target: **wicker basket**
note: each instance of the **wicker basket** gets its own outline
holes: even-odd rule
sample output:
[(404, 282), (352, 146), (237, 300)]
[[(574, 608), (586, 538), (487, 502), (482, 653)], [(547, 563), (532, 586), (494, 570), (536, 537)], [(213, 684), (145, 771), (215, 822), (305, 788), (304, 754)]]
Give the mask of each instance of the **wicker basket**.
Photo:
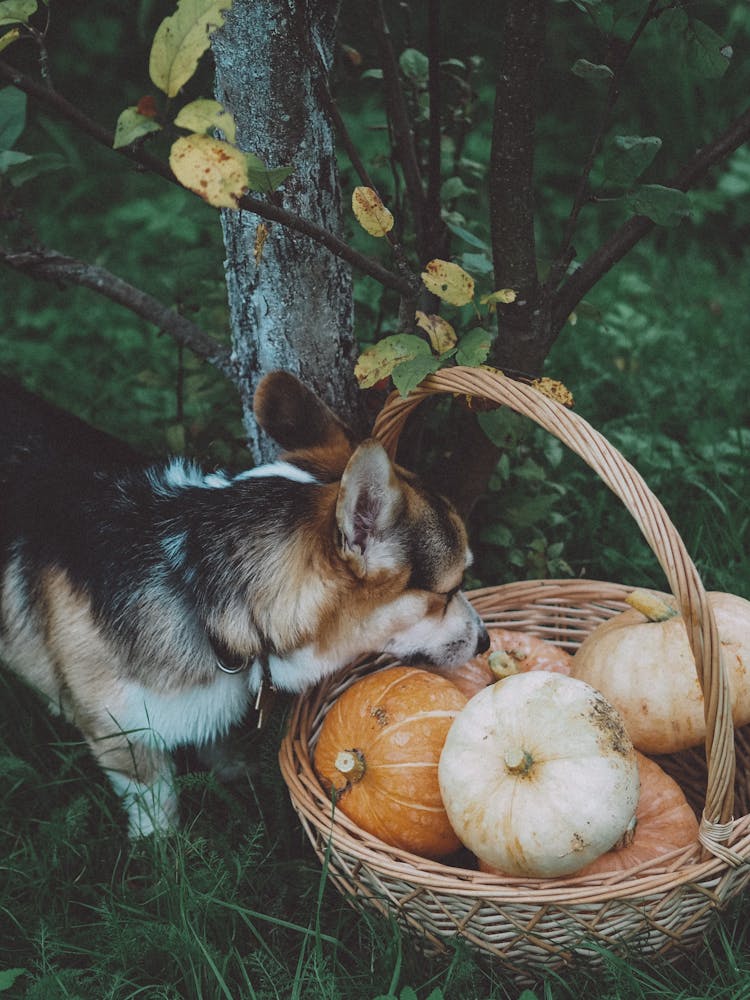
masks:
[[(658, 760), (680, 784), (701, 820), (699, 843), (624, 872), (551, 879), (501, 877), (431, 861), (388, 846), (363, 831), (336, 810), (314, 774), (312, 756), (322, 720), (337, 697), (360, 675), (389, 663), (385, 657), (363, 660), (295, 701), (280, 753), (281, 770), (304, 828), (333, 882), (353, 903), (392, 915), (421, 937), (425, 946), (443, 950), (449, 940), (459, 936), (500, 963), (520, 982), (575, 961), (600, 962), (603, 948), (621, 955), (677, 954), (701, 938), (712, 916), (744, 887), (750, 875), (750, 736), (745, 729), (734, 732), (715, 622), (696, 570), (666, 512), (637, 473), (607, 441), (580, 417), (532, 388), (486, 370), (453, 367), (430, 377), (406, 400), (393, 394), (376, 421), (374, 432), (393, 455), (406, 417), (426, 396), (437, 393), (460, 393), (504, 404), (534, 420), (580, 455), (626, 505), (662, 566), (685, 620), (705, 698), (707, 729), (706, 748)], [(487, 588), (468, 595), (487, 623), (524, 630), (573, 650), (595, 626), (625, 608), (624, 598), (630, 588), (613, 583), (573, 580), (544, 580)]]

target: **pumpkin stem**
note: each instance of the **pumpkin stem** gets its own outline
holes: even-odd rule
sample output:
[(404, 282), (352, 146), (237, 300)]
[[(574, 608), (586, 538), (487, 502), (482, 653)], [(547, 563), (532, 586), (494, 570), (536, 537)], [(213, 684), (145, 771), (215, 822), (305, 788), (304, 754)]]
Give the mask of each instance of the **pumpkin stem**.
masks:
[(519, 671), (519, 661), (506, 651), (502, 650), (496, 650), (491, 653), (488, 659), (488, 664), (494, 677), (499, 680), (518, 673)]
[(638, 589), (625, 596), (625, 601), (632, 607), (640, 612), (652, 622), (658, 622), (665, 621), (678, 615), (677, 611), (660, 597), (646, 590)]
[(529, 773), (534, 762), (531, 754), (519, 748), (512, 748), (504, 752), (503, 758), (507, 772), (523, 776)]
[(621, 850), (630, 846), (634, 841), (637, 825), (637, 817), (634, 815), (630, 821), (627, 828), (618, 840), (610, 850)]
[(334, 763), (335, 768), (346, 778), (349, 784), (354, 784), (362, 778), (365, 772), (365, 759), (363, 754), (357, 750), (349, 750), (339, 752), (336, 757)]

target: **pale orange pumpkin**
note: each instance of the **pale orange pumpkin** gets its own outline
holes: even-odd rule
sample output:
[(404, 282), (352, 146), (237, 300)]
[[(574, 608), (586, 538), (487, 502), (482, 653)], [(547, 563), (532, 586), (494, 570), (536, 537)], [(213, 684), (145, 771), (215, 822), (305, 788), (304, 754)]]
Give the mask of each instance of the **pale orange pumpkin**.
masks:
[[(622, 714), (629, 734), (637, 749), (650, 754), (667, 754), (701, 744), (705, 741), (704, 700), (682, 616), (676, 613), (672, 595), (636, 590), (625, 599), (633, 606), (598, 626), (582, 643), (572, 661), (572, 674), (597, 688)], [(733, 722), (736, 727), (750, 723), (750, 602), (733, 594), (708, 592), (708, 600), (714, 613), (731, 696)]]
[(488, 631), (490, 639), (490, 647), (486, 652), (470, 660), (458, 668), (448, 669), (430, 668), (450, 680), (469, 698), (496, 681), (512, 674), (540, 670), (570, 675), (572, 656), (555, 644), (525, 632), (497, 627), (489, 627)]
[(336, 793), (336, 806), (363, 830), (392, 846), (427, 857), (439, 858), (459, 849), (460, 843), (449, 822), (441, 798), (437, 774), (439, 757), (450, 725), (466, 703), (466, 698), (451, 682), (426, 670), (395, 666), (363, 677), (346, 690), (331, 707), (322, 725), (314, 756), (315, 769), (325, 789)]
[[(637, 751), (640, 792), (635, 818), (635, 827), (625, 835), (620, 843), (576, 872), (575, 876), (624, 871), (655, 859), (677, 849), (698, 844), (698, 821), (679, 785), (658, 764)], [(480, 860), (479, 870), (496, 874), (503, 874)]]

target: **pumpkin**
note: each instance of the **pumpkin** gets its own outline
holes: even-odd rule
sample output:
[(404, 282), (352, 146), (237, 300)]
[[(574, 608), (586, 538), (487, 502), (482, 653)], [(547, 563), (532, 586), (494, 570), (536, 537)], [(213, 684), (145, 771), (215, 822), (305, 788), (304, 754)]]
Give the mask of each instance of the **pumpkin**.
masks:
[(469, 698), (484, 688), (498, 680), (515, 673), (537, 670), (543, 670), (565, 674), (570, 674), (572, 657), (564, 650), (550, 642), (524, 632), (497, 627), (488, 629), (490, 647), (485, 653), (473, 658), (458, 668), (431, 668), (437, 673), (449, 679)]
[[(572, 675), (596, 687), (622, 714), (627, 729), (636, 747), (645, 753), (658, 754), (670, 753), (701, 744), (705, 741), (704, 700), (682, 617), (670, 606), (674, 599), (670, 595), (636, 591), (626, 599), (634, 606), (598, 626), (582, 643), (572, 660)], [(750, 722), (750, 602), (731, 594), (712, 592), (707, 595), (716, 620), (724, 664), (728, 674), (734, 725), (740, 726)]]
[(450, 725), (466, 703), (466, 697), (448, 680), (421, 669), (394, 666), (363, 677), (352, 685), (332, 705), (323, 722), (314, 755), (315, 768), (324, 787), (336, 795), (336, 806), (362, 829), (389, 845), (427, 857), (440, 858), (461, 847), (441, 801), (437, 772), (440, 753)]
[(611, 848), (624, 833), (635, 814), (639, 789), (636, 754), (618, 713), (589, 684), (563, 675), (540, 671), (513, 675), (476, 694), (452, 724), (440, 757), (438, 776), (445, 809), (462, 843), (482, 860), (510, 875), (551, 877), (572, 873)]
[[(698, 843), (698, 821), (679, 785), (653, 760), (637, 752), (640, 792), (633, 829), (629, 829), (613, 848), (579, 870), (576, 875), (602, 874), (630, 869), (689, 845)], [(503, 873), (479, 860), (480, 870), (496, 874)]]

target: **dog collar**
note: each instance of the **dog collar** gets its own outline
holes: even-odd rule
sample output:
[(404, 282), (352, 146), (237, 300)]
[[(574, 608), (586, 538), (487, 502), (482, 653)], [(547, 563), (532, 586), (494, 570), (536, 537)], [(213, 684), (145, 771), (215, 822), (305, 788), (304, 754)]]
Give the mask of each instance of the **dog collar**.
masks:
[(215, 637), (207, 633), (207, 637), (211, 646), (217, 668), (225, 674), (234, 675), (250, 670), (257, 661), (261, 666), (261, 677), (255, 700), (254, 707), (257, 716), (256, 728), (261, 729), (266, 720), (275, 699), (276, 691), (271, 675), (268, 652), (264, 650), (256, 657), (246, 657), (237, 655), (223, 643)]

